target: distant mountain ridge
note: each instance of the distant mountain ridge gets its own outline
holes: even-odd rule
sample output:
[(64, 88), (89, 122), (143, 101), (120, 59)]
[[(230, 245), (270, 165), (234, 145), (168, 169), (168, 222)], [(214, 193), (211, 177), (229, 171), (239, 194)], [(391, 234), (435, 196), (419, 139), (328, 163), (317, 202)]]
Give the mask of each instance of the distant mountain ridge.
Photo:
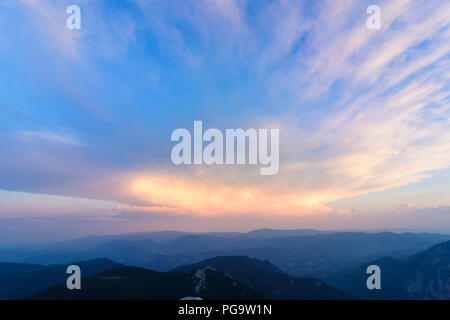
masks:
[(45, 248), (54, 250), (61, 249), (72, 249), (76, 250), (83, 249), (91, 249), (111, 241), (116, 240), (136, 241), (143, 240), (152, 240), (157, 242), (176, 239), (183, 236), (192, 235), (225, 237), (242, 237), (260, 239), (264, 239), (274, 237), (292, 236), (321, 234), (332, 233), (332, 231), (326, 231), (311, 229), (300, 229), (282, 230), (266, 228), (261, 229), (257, 229), (246, 232), (202, 232), (166, 231), (161, 231), (143, 232), (119, 234), (103, 235), (93, 235), (67, 240), (51, 243), (45, 243), (35, 246), (38, 248)]
[[(159, 271), (168, 271), (182, 265), (190, 264), (216, 256), (246, 256), (270, 261), (284, 272), (297, 277), (309, 277), (324, 278), (344, 270), (355, 268), (364, 263), (386, 256), (401, 258), (417, 253), (433, 245), (450, 239), (450, 235), (419, 233), (408, 233), (398, 234), (386, 232), (374, 233), (345, 232), (341, 233), (314, 233), (316, 230), (279, 230), (263, 229), (249, 232), (250, 236), (234, 232), (226, 233), (194, 234), (181, 235), (172, 233), (163, 235), (173, 237), (166, 240), (141, 239), (145, 234), (139, 234), (138, 239), (113, 239), (89, 249), (54, 249), (22, 251), (0, 251), (0, 260), (39, 264), (58, 264), (104, 257), (125, 265), (136, 266)], [(272, 237), (279, 234), (288, 234), (292, 236)], [(297, 232), (313, 235), (291, 235)]]

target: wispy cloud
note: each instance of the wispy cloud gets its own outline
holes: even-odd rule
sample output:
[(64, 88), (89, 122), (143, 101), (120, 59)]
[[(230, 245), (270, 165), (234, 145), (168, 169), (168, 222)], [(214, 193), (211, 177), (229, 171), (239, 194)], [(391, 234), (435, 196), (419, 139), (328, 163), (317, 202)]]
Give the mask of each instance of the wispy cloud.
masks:
[[(216, 0), (178, 3), (175, 11), (172, 2), (136, 1), (130, 12), (120, 13), (111, 25), (98, 14), (96, 37), (66, 37), (65, 31), (56, 31), (58, 49), (83, 56), (84, 60), (80, 73), (85, 82), (79, 81), (71, 98), (83, 95), (94, 105), (100, 100), (111, 117), (77, 125), (76, 129), (88, 132), (97, 148), (89, 151), (73, 175), (85, 170), (85, 175), (45, 185), (45, 191), (118, 201), (151, 212), (167, 208), (188, 215), (209, 215), (269, 213), (275, 215), (326, 215), (333, 211), (325, 204), (344, 198), (419, 182), (432, 175), (433, 171), (449, 167), (450, 111), (450, 4), (446, 1), (385, 0), (379, 2), (382, 11), (382, 27), (380, 31), (368, 30), (365, 25), (367, 1), (289, 1), (257, 2)], [(234, 112), (227, 125), (238, 126), (280, 127), (281, 136), (281, 164), (278, 176), (261, 178), (251, 167), (174, 168), (168, 160), (170, 130), (191, 121), (194, 116), (204, 116), (211, 125)], [(24, 139), (76, 146), (82, 143), (75, 137), (51, 131), (20, 131), (19, 136)], [(33, 21), (45, 18), (46, 28), (51, 28), (56, 16), (55, 9), (23, 0), (26, 10), (35, 10), (38, 14)], [(169, 94), (155, 97), (144, 84), (150, 73)], [(216, 111), (215, 103), (222, 100), (236, 104)], [(33, 164), (40, 173), (50, 171), (46, 163)], [(344, 216), (352, 216), (353, 212), (339, 211)], [(91, 89), (90, 77), (97, 79)]]
[[(448, 146), (449, 104), (449, 80), (442, 76), (448, 69), (448, 53), (449, 5), (445, 2), (428, 7), (429, 15), (424, 18), (417, 9), (424, 5), (406, 1), (386, 1), (382, 2), (383, 28), (378, 34), (365, 28), (365, 14), (360, 14), (356, 24), (346, 21), (364, 6), (351, 3), (341, 6), (331, 1), (324, 4), (316, 21), (310, 25), (298, 19), (297, 27), (287, 27), (283, 37), (278, 37), (280, 53), (271, 56), (301, 64), (302, 68), (298, 69), (292, 64), (283, 63), (280, 70), (266, 75), (269, 81), (275, 76), (279, 85), (285, 85), (290, 90), (313, 94), (326, 93), (338, 81), (344, 82), (342, 99), (327, 101), (329, 113), (318, 121), (313, 131), (297, 127), (296, 121), (303, 113), (290, 108), (289, 121), (282, 120), (284, 108), (280, 108), (280, 117), (284, 139), (284, 162), (278, 176), (268, 182), (250, 178), (251, 171), (246, 168), (224, 178), (222, 169), (208, 170), (208, 179), (214, 181), (214, 196), (197, 187), (203, 178), (193, 174), (182, 184), (180, 192), (176, 192), (179, 181), (169, 173), (163, 179), (142, 178), (142, 188), (135, 192), (138, 198), (200, 212), (219, 212), (236, 210), (282, 212), (304, 213), (313, 204), (313, 210), (321, 211), (321, 205), (342, 198), (392, 188), (417, 182), (429, 176), (429, 172), (449, 167), (450, 151)], [(287, 54), (303, 32), (311, 37), (307, 42), (306, 52), (301, 50), (287, 58)], [(252, 207), (250, 199), (261, 205)], [(290, 15), (283, 15), (287, 24)], [(289, 34), (290, 30), (296, 30), (297, 34)], [(247, 199), (241, 203), (242, 196)], [(229, 173), (237, 170), (229, 169)]]
[(72, 146), (82, 146), (83, 144), (75, 137), (71, 135), (58, 133), (51, 131), (46, 130), (42, 131), (18, 131), (17, 136), (21, 139), (29, 141), (47, 142), (57, 144)]
[(65, 27), (65, 20), (68, 18), (65, 12), (68, 5), (64, 6), (65, 1), (54, 3), (48, 1), (20, 0), (17, 3), (26, 14), (28, 19), (31, 23), (35, 32), (39, 32), (46, 45), (50, 46), (59, 51), (66, 56), (70, 56), (75, 58), (79, 58), (79, 41), (83, 34), (79, 32), (73, 32)]

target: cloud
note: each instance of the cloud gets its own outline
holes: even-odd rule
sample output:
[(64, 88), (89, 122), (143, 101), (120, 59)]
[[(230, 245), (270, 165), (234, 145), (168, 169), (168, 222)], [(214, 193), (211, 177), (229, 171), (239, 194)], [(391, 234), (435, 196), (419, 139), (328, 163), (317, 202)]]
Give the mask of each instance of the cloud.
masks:
[[(278, 176), (266, 181), (249, 177), (253, 172), (247, 167), (235, 175), (233, 169), (227, 170), (226, 176), (221, 176), (222, 170), (209, 170), (208, 175), (215, 187), (210, 186), (192, 171), (182, 182), (169, 172), (167, 176), (142, 178), (131, 182), (131, 190), (138, 198), (198, 212), (218, 212), (239, 210), (250, 212), (266, 210), (275, 213), (291, 212), (304, 213), (305, 206), (312, 203), (319, 212), (322, 204), (339, 199), (410, 184), (428, 177), (430, 172), (448, 167), (450, 158), (449, 137), (449, 80), (441, 76), (448, 71), (448, 14), (450, 6), (444, 2), (431, 7), (427, 18), (418, 15), (420, 4), (412, 5), (411, 1), (385, 1), (382, 6), (383, 30), (378, 34), (368, 30), (363, 23), (349, 27), (340, 17), (347, 18), (362, 6), (349, 5), (337, 8), (333, 2), (328, 2), (322, 7), (320, 18), (311, 26), (313, 39), (309, 41), (319, 53), (301, 59), (306, 69), (292, 77), (291, 65), (281, 64), (283, 79), (289, 89), (302, 91), (302, 85), (315, 90), (320, 87), (316, 93), (327, 91), (337, 81), (345, 81), (343, 99), (330, 102), (330, 112), (318, 122), (314, 131), (297, 128), (295, 122), (302, 115), (294, 110), (289, 116), (294, 121), (284, 120), (282, 110), (279, 123), (285, 141), (282, 167)], [(285, 52), (289, 52), (299, 35), (295, 35), (286, 42)], [(291, 60), (299, 63), (297, 56), (305, 53), (300, 50)], [(339, 36), (330, 38), (327, 29)], [(309, 30), (308, 26), (302, 28), (300, 21), (298, 30)], [(286, 59), (286, 55), (278, 55), (279, 59)], [(333, 19), (329, 15), (336, 14), (339, 18)], [(364, 22), (365, 16), (361, 15), (360, 22)], [(269, 80), (273, 75), (267, 74)]]
[[(21, 185), (33, 191), (72, 195), (117, 201), (127, 204), (129, 209), (152, 213), (159, 212), (206, 216), (257, 214), (304, 216), (315, 214), (323, 216), (333, 212), (325, 204), (340, 199), (415, 183), (431, 176), (435, 170), (448, 168), (450, 156), (449, 57), (450, 30), (449, 21), (450, 6), (447, 1), (426, 2), (405, 0), (381, 1), (382, 30), (376, 31), (366, 29), (366, 3), (358, 1), (330, 1), (318, 2), (280, 1), (254, 4), (244, 1), (215, 1), (179, 4), (176, 11), (170, 3), (158, 4), (138, 0), (139, 24), (126, 13), (110, 30), (100, 17), (98, 43), (84, 39), (66, 39), (62, 33), (55, 36), (64, 51), (103, 59), (81, 70), (87, 78), (93, 74), (113, 89), (103, 91), (89, 88), (80, 82), (80, 91), (103, 102), (125, 97), (124, 103), (107, 110), (117, 122), (100, 122), (88, 129), (80, 125), (83, 130), (99, 137), (97, 146), (79, 157), (75, 169), (67, 173), (65, 161), (73, 155), (59, 156), (60, 165), (47, 163), (48, 157), (21, 166), (36, 174), (35, 185)], [(242, 127), (281, 128), (281, 161), (279, 174), (272, 177), (260, 177), (254, 167), (176, 167), (168, 163), (169, 129), (175, 125), (170, 119), (179, 115), (188, 124), (193, 114), (209, 117), (208, 125), (224, 116), (214, 113), (213, 97), (227, 96), (231, 92), (237, 96), (232, 119), (227, 125)], [(135, 91), (149, 66), (141, 61), (154, 60), (156, 55), (164, 56), (160, 64), (175, 69), (176, 76), (152, 70), (160, 86), (167, 85), (171, 95), (179, 94), (182, 100), (173, 103), (165, 97), (155, 103), (152, 96)], [(21, 131), (17, 135), (25, 140), (47, 142), (57, 145), (80, 146), (81, 142), (76, 137), (50, 131)], [(128, 43), (139, 46), (138, 40), (144, 41), (142, 51), (150, 51), (149, 56), (135, 60), (126, 55)], [(35, 23), (48, 15), (49, 28), (56, 18), (41, 5), (23, 2), (38, 13)], [(206, 112), (192, 111), (184, 97), (206, 104)], [(150, 123), (158, 128), (159, 122), (165, 122), (164, 134), (154, 135), (144, 129)], [(144, 149), (151, 137), (168, 148), (153, 148), (143, 157)], [(63, 178), (45, 179), (40, 174), (58, 171), (65, 170)], [(127, 128), (115, 136), (109, 133), (123, 118)], [(249, 115), (240, 104), (253, 106), (267, 103)], [(136, 74), (125, 79), (124, 65), (131, 65)], [(110, 59), (120, 61), (119, 66), (97, 67)], [(199, 79), (202, 87), (190, 96), (191, 85)], [(238, 87), (246, 88), (250, 81), (253, 91), (236, 92)], [(354, 216), (349, 211), (338, 211), (341, 216)], [(186, 80), (178, 87), (169, 87), (181, 79)], [(112, 70), (119, 70), (117, 78), (110, 78)], [(123, 161), (119, 165), (113, 161), (119, 158)], [(162, 109), (171, 109), (161, 116)], [(119, 22), (125, 23), (122, 30)]]
[(206, 215), (217, 214), (273, 213), (294, 214), (300, 215), (325, 213), (331, 211), (323, 206), (311, 196), (307, 197), (303, 194), (281, 194), (269, 188), (259, 188), (251, 186), (228, 185), (221, 183), (203, 183), (189, 177), (185, 179), (175, 176), (169, 176), (147, 175), (132, 180), (129, 186), (129, 192), (142, 201), (146, 201), (175, 209), (180, 213), (186, 213)]
[(414, 208), (415, 208), (413, 204), (411, 203), (403, 203), (399, 205), (396, 209), (396, 210), (403, 211), (409, 211)]
[(18, 131), (17, 136), (21, 139), (32, 142), (34, 141), (47, 142), (51, 143), (72, 146), (82, 146), (83, 144), (75, 137), (71, 135), (66, 134), (62, 134), (46, 130), (41, 131)]
[(14, 216), (7, 218), (0, 218), (0, 240), (4, 245), (15, 244), (22, 242), (36, 243), (37, 239), (42, 242), (47, 241), (63, 240), (95, 234), (111, 234), (166, 230), (176, 230), (194, 232), (235, 231), (245, 232), (260, 228), (276, 228), (283, 229), (310, 228), (326, 230), (391, 230), (395, 232), (429, 232), (450, 233), (450, 207), (424, 207), (411, 209), (407, 212), (394, 209), (390, 210), (367, 213), (349, 213), (345, 214), (331, 213), (324, 216), (309, 215), (305, 216), (277, 216), (266, 214), (260, 214), (256, 216), (240, 215), (226, 215), (204, 216), (180, 215), (151, 212), (126, 210), (118, 211), (116, 207), (111, 215), (92, 214), (83, 216), (57, 216), (26, 217)]
[(65, 27), (65, 22), (68, 16), (66, 13), (66, 9), (69, 4), (65, 6), (63, 1), (57, 3), (53, 3), (46, 0), (42, 1), (24, 0), (19, 0), (18, 3), (23, 12), (27, 13), (27, 17), (32, 24), (35, 31), (39, 32), (46, 44), (58, 50), (66, 56), (67, 56), (79, 59), (79, 41), (82, 35), (80, 32), (74, 32)]
[(81, 66), (87, 68), (89, 64), (85, 60), (93, 55), (99, 55), (110, 58), (116, 58), (126, 51), (126, 46), (135, 40), (136, 22), (131, 12), (123, 13), (106, 2), (94, 3), (90, 1), (81, 0), (76, 3), (81, 8), (81, 30), (69, 30), (66, 26), (66, 20), (69, 16), (66, 11), (67, 7), (75, 3), (67, 0), (57, 2), (48, 0), (37, 1), (31, 0), (20, 0), (15, 4), (7, 6), (11, 11), (25, 13), (28, 19), (25, 27), (34, 30), (33, 37), (54, 50), (54, 54), (59, 52), (64, 60), (71, 60)]
[[(359, 66), (356, 77), (357, 79), (370, 78), (372, 82), (376, 81), (386, 66), (399, 56), (405, 53), (407, 49), (428, 39), (437, 33), (442, 28), (448, 26), (448, 18), (450, 14), (450, 4), (446, 4), (438, 8), (429, 16), (423, 21), (409, 23), (406, 28), (393, 32), (380, 48), (371, 52), (361, 66)], [(413, 30), (416, 32), (407, 32), (407, 30)], [(448, 43), (445, 39), (441, 39), (444, 40), (443, 44)]]

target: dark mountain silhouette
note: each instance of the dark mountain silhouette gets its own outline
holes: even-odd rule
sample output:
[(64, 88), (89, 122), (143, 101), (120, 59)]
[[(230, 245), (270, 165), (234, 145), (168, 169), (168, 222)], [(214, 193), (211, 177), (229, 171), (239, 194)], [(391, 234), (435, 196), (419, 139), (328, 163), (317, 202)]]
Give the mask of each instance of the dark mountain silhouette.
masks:
[[(399, 260), (387, 257), (367, 263), (356, 269), (342, 272), (327, 279), (329, 283), (361, 299), (450, 299), (450, 240), (432, 247), (415, 255)], [(366, 272), (368, 265), (378, 265), (381, 270), (381, 290), (367, 290), (366, 281), (369, 276)]]
[(306, 278), (295, 278), (286, 274), (268, 261), (263, 261), (242, 256), (226, 256), (207, 259), (197, 263), (176, 268), (174, 271), (183, 272), (189, 272), (199, 268), (210, 267), (220, 272), (225, 273), (257, 290), (270, 299), (349, 299), (350, 296), (318, 279)]
[(181, 299), (185, 297), (200, 297), (204, 299), (217, 299), (221, 300), (236, 299), (264, 299), (265, 297), (246, 285), (231, 277), (208, 268), (198, 269), (187, 273), (175, 272), (162, 273), (135, 267), (120, 267), (102, 272), (83, 280), (81, 290), (69, 290), (63, 285), (53, 287), (31, 295), (29, 299), (62, 299), (67, 300), (74, 299), (91, 300), (114, 299), (141, 299), (166, 300)]
[[(65, 284), (69, 275), (66, 272), (68, 265), (48, 265), (22, 273), (17, 273), (2, 277), (0, 277), (0, 299), (20, 299), (35, 292), (60, 284)], [(120, 266), (120, 264), (114, 262), (106, 259), (96, 259), (94, 260), (76, 262), (72, 264), (78, 265), (81, 269), (81, 275), (83, 278), (100, 272), (106, 270)], [(21, 269), (25, 267), (17, 267)]]
[(0, 278), (6, 276), (13, 274), (29, 272), (35, 270), (39, 269), (43, 267), (42, 265), (32, 264), (9, 263), (7, 262), (0, 262)]

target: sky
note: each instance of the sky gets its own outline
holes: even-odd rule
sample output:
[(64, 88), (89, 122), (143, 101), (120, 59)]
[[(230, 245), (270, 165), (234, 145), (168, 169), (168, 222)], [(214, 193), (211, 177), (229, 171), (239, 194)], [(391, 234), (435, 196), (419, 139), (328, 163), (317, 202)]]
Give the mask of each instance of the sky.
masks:
[[(0, 2), (0, 215), (0, 243), (67, 239), (84, 235), (163, 230), (206, 231), (246, 231), (257, 228), (378, 229), (398, 229), (450, 231), (450, 5), (446, 0), (295, 1), (285, 0), (105, 1), (69, 0), (19, 0)], [(260, 128), (280, 130), (280, 168), (276, 175), (262, 176), (255, 165), (174, 165), (171, 160), (171, 133), (178, 128), (192, 129), (195, 120), (202, 120), (204, 128)], [(66, 8), (73, 3), (81, 8), (81, 29), (66, 28)], [(381, 29), (367, 29), (367, 7), (374, 4), (381, 8)]]

